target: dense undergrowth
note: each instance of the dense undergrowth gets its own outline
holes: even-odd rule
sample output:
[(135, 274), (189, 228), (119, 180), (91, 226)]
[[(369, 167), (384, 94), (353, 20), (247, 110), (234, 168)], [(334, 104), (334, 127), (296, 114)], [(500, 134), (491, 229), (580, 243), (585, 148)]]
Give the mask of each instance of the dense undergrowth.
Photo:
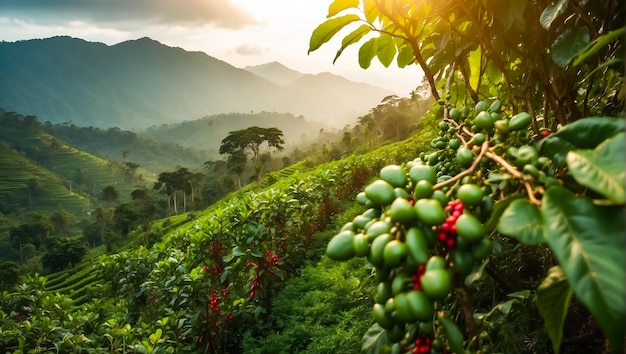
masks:
[[(320, 331), (307, 341), (292, 345), (321, 352), (330, 347), (358, 348), (362, 331), (350, 318), (360, 318), (366, 325), (370, 303), (365, 295), (352, 299), (355, 283), (368, 288), (368, 273), (350, 271), (364, 264), (349, 267), (333, 264), (326, 259), (317, 265), (330, 237), (347, 218), (364, 210), (353, 201), (356, 194), (384, 165), (393, 161), (413, 159), (432, 133), (432, 117), (421, 119), (425, 126), (421, 133), (405, 141), (389, 145), (364, 155), (356, 155), (322, 165), (308, 173), (297, 172), (262, 190), (235, 193), (201, 213), (176, 217), (177, 221), (158, 222), (144, 233), (137, 231), (129, 236), (137, 247), (112, 255), (101, 256), (94, 266), (84, 264), (72, 275), (51, 276), (51, 284), (45, 284), (46, 279), (36, 276), (29, 278), (12, 292), (3, 292), (1, 300), (2, 326), (0, 330), (0, 347), (19, 352), (57, 350), (73, 352), (119, 352), (133, 350), (144, 352), (242, 352), (285, 345), (284, 329), (299, 330), (290, 323), (302, 322), (291, 314), (298, 313)], [(311, 294), (302, 294), (302, 302), (291, 303), (295, 294), (305, 290), (313, 290)], [(152, 238), (154, 246), (145, 248), (140, 241)], [(173, 232), (158, 236), (174, 224)], [(328, 314), (328, 318), (317, 316), (315, 312)], [(60, 282), (60, 278), (70, 279), (72, 283)], [(328, 331), (340, 331), (330, 337)]]

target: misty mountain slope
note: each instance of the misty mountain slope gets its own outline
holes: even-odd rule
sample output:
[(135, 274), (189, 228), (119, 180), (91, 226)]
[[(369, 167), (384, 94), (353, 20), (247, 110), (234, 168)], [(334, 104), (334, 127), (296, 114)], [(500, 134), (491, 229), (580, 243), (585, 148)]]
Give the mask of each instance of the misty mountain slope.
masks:
[[(56, 123), (71, 121), (76, 125), (104, 127), (117, 126), (124, 129), (143, 128), (154, 125), (178, 122), (216, 114), (235, 112), (267, 111), (286, 112), (315, 121), (325, 121), (342, 127), (344, 121), (355, 121), (359, 115), (365, 113), (389, 93), (385, 90), (372, 87), (366, 91), (361, 91), (359, 84), (331, 79), (323, 75), (317, 79), (335, 82), (307, 87), (297, 84), (307, 76), (285, 68), (279, 68), (282, 73), (289, 72), (296, 80), (284, 86), (267, 79), (267, 67), (257, 68), (265, 72), (256, 74), (236, 67), (201, 52), (191, 52), (167, 46), (148, 38), (128, 41), (111, 46), (68, 37), (53, 38), (11, 42), (0, 42), (0, 108), (38, 117), (41, 122), (49, 121)], [(321, 91), (313, 87), (325, 87)]]
[(219, 155), (219, 148), (223, 139), (232, 131), (244, 129), (251, 126), (257, 126), (266, 128), (277, 127), (284, 133), (285, 147), (289, 149), (319, 136), (319, 130), (329, 127), (305, 120), (301, 115), (297, 117), (289, 113), (263, 112), (256, 113), (229, 113), (209, 116), (196, 120), (150, 127), (140, 134), (161, 142), (170, 142), (186, 147), (207, 150), (213, 159), (226, 158)]
[(300, 78), (306, 74), (302, 73), (291, 69), (278, 62), (271, 62), (264, 64), (244, 67), (244, 69), (270, 81), (283, 86), (287, 86)]

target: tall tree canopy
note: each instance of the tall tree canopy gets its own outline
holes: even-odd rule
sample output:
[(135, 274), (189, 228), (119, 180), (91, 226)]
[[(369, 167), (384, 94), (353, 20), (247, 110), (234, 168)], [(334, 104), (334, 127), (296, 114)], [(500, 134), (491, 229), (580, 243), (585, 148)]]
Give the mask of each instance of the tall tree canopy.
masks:
[(232, 156), (244, 154), (252, 162), (254, 169), (255, 177), (258, 185), (262, 174), (262, 168), (268, 160), (269, 154), (273, 149), (282, 151), (284, 142), (283, 133), (279, 128), (263, 128), (254, 126), (246, 129), (230, 132), (228, 136), (223, 140), (219, 150), (219, 154), (226, 154)]

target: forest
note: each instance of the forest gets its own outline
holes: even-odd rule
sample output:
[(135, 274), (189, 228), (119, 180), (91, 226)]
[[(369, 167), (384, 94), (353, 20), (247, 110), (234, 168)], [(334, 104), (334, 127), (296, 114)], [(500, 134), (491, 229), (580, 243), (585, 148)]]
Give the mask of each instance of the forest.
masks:
[[(357, 64), (366, 70), (375, 59), (385, 66), (418, 65), (425, 79), (407, 98), (389, 96), (343, 129), (320, 129), (316, 140), (288, 146), (282, 129), (251, 124), (223, 134), (217, 155), (173, 141), (157, 140), (167, 134), (167, 126), (150, 128), (149, 134), (38, 123), (37, 118), (0, 110), (0, 167), (11, 174), (0, 177), (0, 245), (4, 259), (0, 268), (0, 347), (4, 352), (123, 353), (619, 353), (626, 351), (625, 258), (625, 89), (624, 74), (625, 7), (621, 1), (472, 1), (330, 0), (327, 15), (310, 34), (309, 53), (338, 42), (337, 61), (347, 47), (358, 46)], [(132, 159), (157, 148), (161, 159), (154, 164)], [(183, 137), (207, 121), (174, 127)], [(111, 137), (134, 145), (119, 144), (104, 154), (102, 150)], [(66, 198), (70, 206), (59, 210), (57, 198)], [(117, 150), (121, 161), (105, 160)]]

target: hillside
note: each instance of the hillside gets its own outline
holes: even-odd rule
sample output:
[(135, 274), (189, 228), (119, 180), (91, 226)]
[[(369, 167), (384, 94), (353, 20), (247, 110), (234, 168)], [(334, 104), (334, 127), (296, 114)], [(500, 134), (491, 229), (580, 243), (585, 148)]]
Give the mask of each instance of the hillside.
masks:
[[(53, 38), (0, 43), (0, 108), (37, 116), (42, 121), (57, 123), (72, 121), (76, 125), (103, 127), (117, 126), (123, 129), (138, 128), (193, 119), (214, 114), (234, 112), (267, 111), (287, 112), (340, 127), (364, 113), (390, 93), (385, 90), (369, 86), (367, 89), (346, 80), (313, 85), (321, 89), (300, 86), (283, 86), (200, 52), (189, 52), (182, 49), (169, 47), (149, 38), (127, 41), (112, 46), (68, 37)], [(330, 79), (324, 75), (316, 80)]]
[[(100, 203), (97, 197), (105, 186), (114, 185), (121, 198), (128, 198), (130, 192), (139, 186), (152, 184), (155, 179), (155, 174), (141, 168), (137, 169), (132, 178), (121, 166), (83, 151), (46, 132), (33, 116), (26, 117), (0, 110), (0, 169), (7, 172), (0, 175), (0, 205), (2, 213), (16, 215), (38, 213), (48, 215), (59, 209), (64, 209), (79, 219), (86, 218), (88, 213)], [(29, 197), (28, 181), (32, 179), (41, 180), (41, 187)]]
[(232, 131), (244, 129), (254, 125), (265, 128), (276, 127), (283, 131), (285, 138), (285, 147), (288, 149), (314, 139), (318, 136), (320, 130), (329, 127), (308, 121), (301, 116), (297, 117), (289, 113), (261, 112), (258, 113), (232, 113), (208, 116), (201, 119), (151, 127), (145, 130), (142, 134), (157, 141), (168, 142), (178, 144), (184, 147), (208, 150), (208, 154), (213, 158), (218, 158), (221, 141)]
[(243, 69), (253, 73), (263, 78), (283, 86), (287, 86), (306, 74), (302, 73), (291, 69), (278, 62), (269, 62), (271, 63), (260, 64), (262, 65), (250, 66), (244, 67)]
[[(207, 149), (198, 149), (190, 147), (183, 147), (175, 143), (173, 139), (165, 139), (157, 141), (136, 132), (122, 130), (118, 128), (112, 128), (104, 129), (92, 127), (80, 127), (73, 125), (53, 124), (43, 126), (47, 132), (87, 152), (117, 163), (131, 162), (136, 163), (145, 169), (157, 174), (164, 171), (173, 170), (180, 166), (191, 168), (197, 168), (211, 157)], [(167, 133), (162, 134), (167, 137)]]

